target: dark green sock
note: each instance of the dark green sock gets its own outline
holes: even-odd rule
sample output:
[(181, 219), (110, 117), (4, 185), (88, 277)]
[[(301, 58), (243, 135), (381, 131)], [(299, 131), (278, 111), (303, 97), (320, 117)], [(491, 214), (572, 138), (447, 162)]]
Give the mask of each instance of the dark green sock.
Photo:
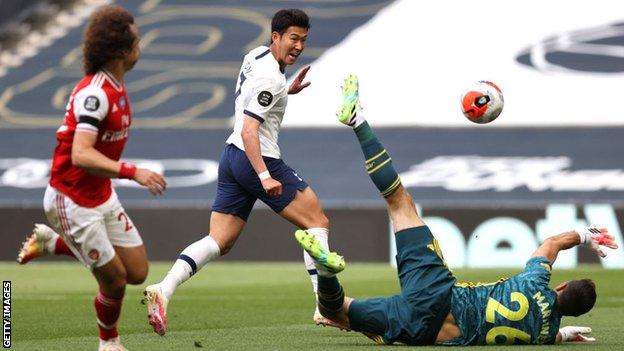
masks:
[(392, 164), (391, 158), (377, 138), (369, 125), (366, 121), (354, 129), (354, 130), (359, 141), (365, 158), (365, 167), (371, 179), (380, 192), (382, 196), (386, 197), (392, 194), (398, 188), (401, 183), (400, 179)]
[(319, 276), (318, 277), (318, 301), (320, 305), (327, 309), (331, 311), (337, 311), (341, 309), (343, 305), (344, 299), (344, 292), (336, 276), (330, 277)]

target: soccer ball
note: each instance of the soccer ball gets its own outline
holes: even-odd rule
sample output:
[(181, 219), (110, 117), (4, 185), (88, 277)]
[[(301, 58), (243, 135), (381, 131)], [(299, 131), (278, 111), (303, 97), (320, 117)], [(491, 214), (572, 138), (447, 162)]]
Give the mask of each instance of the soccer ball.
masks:
[(485, 124), (493, 121), (501, 114), (504, 104), (504, 100), (502, 92), (497, 85), (489, 81), (479, 81), (465, 91), (461, 97), (461, 105), (462, 111), (466, 118), (472, 122), (480, 124)]

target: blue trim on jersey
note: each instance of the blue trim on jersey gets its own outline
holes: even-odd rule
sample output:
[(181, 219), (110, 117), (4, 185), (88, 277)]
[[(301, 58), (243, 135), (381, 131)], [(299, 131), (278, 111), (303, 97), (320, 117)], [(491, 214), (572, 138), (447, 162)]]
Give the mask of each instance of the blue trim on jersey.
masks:
[(245, 109), (243, 112), (244, 112), (244, 114), (257, 120), (261, 123), (262, 123), (266, 120), (260, 116), (256, 114)]
[(270, 49), (267, 49), (266, 51), (262, 53), (255, 57), (255, 60), (257, 60), (265, 56), (269, 53), (270, 53)]
[(315, 269), (311, 269), (307, 270), (310, 276), (311, 275), (317, 275), (318, 273), (319, 272)]
[(241, 94), (242, 86), (246, 79), (247, 79), (243, 72), (241, 72), (239, 78), (240, 76), (240, 81), (239, 88), (235, 93), (235, 98), (236, 98)]
[(178, 259), (180, 259), (188, 263), (192, 270), (192, 274), (190, 275), (194, 275), (195, 274), (197, 270), (197, 266), (194, 260), (190, 257), (186, 255), (182, 254), (180, 255), (179, 255)]

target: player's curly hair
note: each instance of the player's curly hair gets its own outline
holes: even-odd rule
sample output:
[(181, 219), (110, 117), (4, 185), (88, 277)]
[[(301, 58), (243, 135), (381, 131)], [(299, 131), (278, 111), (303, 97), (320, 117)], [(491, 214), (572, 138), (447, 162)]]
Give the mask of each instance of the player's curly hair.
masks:
[(292, 26), (308, 29), (310, 28), (310, 21), (308, 15), (303, 11), (299, 9), (282, 9), (275, 13), (272, 19), (271, 26), (271, 32), (277, 32), (281, 35), (284, 34), (287, 29)]
[(595, 285), (593, 281), (589, 279), (582, 279), (580, 280), (574, 280), (567, 282), (567, 286), (557, 299), (558, 307), (560, 313), (565, 316), (574, 316), (576, 317), (588, 312), (593, 308), (596, 300), (596, 294)]
[(134, 23), (134, 18), (127, 10), (120, 6), (114, 5), (109, 5), (101, 8), (94, 12), (91, 17), (84, 33), (83, 56), (83, 68), (86, 74), (93, 74), (100, 70), (105, 64), (112, 60), (123, 58), (132, 49), (135, 44), (136, 36), (130, 29), (130, 25)]

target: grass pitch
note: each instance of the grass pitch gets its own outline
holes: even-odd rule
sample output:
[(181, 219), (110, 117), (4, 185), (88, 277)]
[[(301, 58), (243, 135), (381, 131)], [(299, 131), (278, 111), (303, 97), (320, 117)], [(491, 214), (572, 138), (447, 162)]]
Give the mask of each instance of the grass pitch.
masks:
[[(165, 337), (156, 336), (147, 322), (145, 306), (140, 303), (143, 286), (161, 279), (171, 263), (156, 263), (151, 265), (151, 272), (145, 285), (128, 287), (119, 326), (124, 345), (130, 350), (307, 350), (381, 350), (384, 346), (377, 346), (361, 334), (314, 326), (312, 320), (314, 301), (308, 277), (302, 263), (218, 263), (209, 265), (179, 289), (169, 306), (169, 329)], [(12, 281), (12, 350), (97, 350), (97, 332), (93, 299), (97, 288), (94, 280), (86, 270), (77, 263), (33, 263), (22, 267), (12, 263), (0, 263), (0, 278)], [(590, 325), (598, 341), (590, 346), (592, 350), (623, 350), (624, 284), (624, 272), (604, 270), (598, 267), (583, 267), (573, 271), (554, 271), (553, 283), (580, 277), (591, 277), (596, 281), (598, 289), (598, 302), (592, 312), (580, 318), (564, 318), (562, 325)], [(392, 294), (399, 291), (395, 270), (384, 264), (355, 264), (349, 265), (340, 278), (348, 294), (360, 298)], [(502, 276), (509, 276), (513, 272), (492, 270), (455, 270), (456, 276), (463, 281), (492, 281)], [(589, 345), (566, 345), (557, 348), (583, 350)], [(513, 350), (541, 349), (543, 347), (512, 347)]]

